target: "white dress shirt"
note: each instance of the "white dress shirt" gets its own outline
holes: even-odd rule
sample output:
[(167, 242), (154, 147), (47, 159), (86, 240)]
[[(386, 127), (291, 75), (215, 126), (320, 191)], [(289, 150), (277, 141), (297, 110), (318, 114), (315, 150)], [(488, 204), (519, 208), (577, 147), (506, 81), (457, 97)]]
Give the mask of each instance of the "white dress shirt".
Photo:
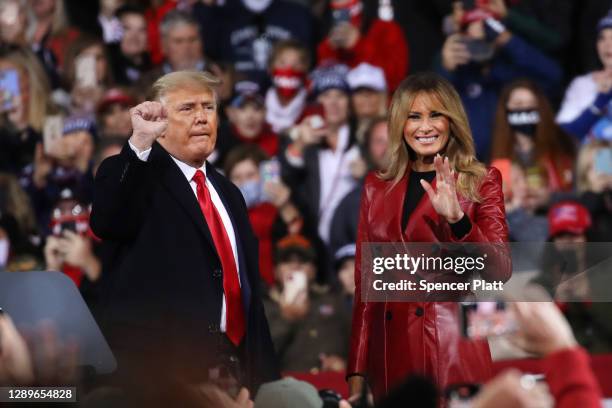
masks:
[[(220, 216), (224, 227), (228, 235), (236, 264), (236, 269), (238, 273), (238, 279), (240, 284), (240, 266), (237, 261), (238, 257), (235, 232), (228, 212), (223, 203), (216, 189), (206, 176), (206, 186), (209, 190), (212, 202)], [(188, 181), (191, 188), (197, 201), (197, 185), (193, 178), (197, 170), (201, 170), (207, 177), (206, 166), (206, 162), (201, 168), (195, 168), (180, 161), (171, 155), (170, 156), (177, 165)], [(225, 295), (224, 293), (223, 298), (220, 325), (220, 332), (226, 332), (226, 317), (227, 311)], [(132, 143), (128, 141), (130, 147), (136, 154), (139, 159), (143, 161), (147, 161), (151, 151), (151, 148), (140, 152)]]

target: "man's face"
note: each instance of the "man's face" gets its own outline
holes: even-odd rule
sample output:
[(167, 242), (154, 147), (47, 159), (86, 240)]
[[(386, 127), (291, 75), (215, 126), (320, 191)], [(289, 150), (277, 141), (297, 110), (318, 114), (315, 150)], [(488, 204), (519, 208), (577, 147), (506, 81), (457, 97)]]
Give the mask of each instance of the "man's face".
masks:
[(191, 69), (195, 68), (196, 63), (202, 60), (202, 46), (197, 26), (186, 24), (182, 24), (172, 28), (164, 39), (163, 46), (165, 55), (168, 62), (174, 70), (178, 70)]
[(196, 86), (181, 88), (167, 93), (164, 97), (162, 102), (167, 112), (168, 126), (165, 132), (157, 141), (173, 156), (179, 160), (195, 167), (202, 166), (206, 158), (214, 151), (217, 135), (217, 108), (214, 95), (211, 91)]
[(137, 56), (143, 53), (147, 50), (147, 34), (146, 21), (143, 15), (135, 13), (126, 14), (121, 18), (121, 22), (123, 29), (123, 36), (121, 40), (121, 50), (123, 54), (129, 57), (133, 56)]

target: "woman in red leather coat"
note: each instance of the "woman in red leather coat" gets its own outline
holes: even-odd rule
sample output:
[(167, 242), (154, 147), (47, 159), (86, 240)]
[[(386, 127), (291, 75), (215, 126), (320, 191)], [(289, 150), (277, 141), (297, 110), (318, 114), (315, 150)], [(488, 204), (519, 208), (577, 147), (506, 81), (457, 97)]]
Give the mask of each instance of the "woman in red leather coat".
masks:
[[(405, 80), (394, 94), (389, 117), (389, 144), (390, 166), (381, 174), (370, 174), (366, 179), (361, 201), (356, 258), (361, 259), (361, 242), (466, 242), (497, 243), (504, 247), (508, 237), (500, 172), (494, 168), (487, 168), (475, 159), (475, 150), (466, 115), (457, 92), (446, 80), (434, 74), (416, 74)], [(356, 286), (348, 376), (351, 395), (358, 394), (367, 380), (375, 399), (379, 399), (410, 374), (424, 375), (434, 381), (440, 390), (453, 383), (479, 383), (487, 380), (491, 373), (491, 357), (487, 342), (462, 339), (458, 322), (458, 304), (451, 302), (362, 302), (360, 262), (356, 262), (355, 280)], [(507, 281), (511, 273), (511, 262), (507, 252), (501, 250), (494, 253), (495, 268), (489, 268), (483, 279)]]

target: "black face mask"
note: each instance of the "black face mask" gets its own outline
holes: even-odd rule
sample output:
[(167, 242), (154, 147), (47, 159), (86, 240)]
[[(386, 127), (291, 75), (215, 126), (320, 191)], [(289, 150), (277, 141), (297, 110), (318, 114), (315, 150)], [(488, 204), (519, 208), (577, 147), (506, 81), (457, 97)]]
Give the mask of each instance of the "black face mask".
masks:
[(507, 110), (507, 119), (510, 126), (513, 131), (524, 134), (531, 137), (535, 136), (537, 126), (540, 120), (539, 114), (537, 110)]

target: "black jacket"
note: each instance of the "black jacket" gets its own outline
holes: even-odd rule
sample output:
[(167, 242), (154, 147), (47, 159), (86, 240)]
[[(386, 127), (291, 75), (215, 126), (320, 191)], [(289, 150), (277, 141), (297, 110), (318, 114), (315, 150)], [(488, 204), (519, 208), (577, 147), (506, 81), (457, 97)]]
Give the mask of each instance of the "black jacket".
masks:
[[(159, 368), (173, 377), (182, 376), (189, 381), (204, 381), (208, 373), (206, 368), (216, 355), (223, 292), (221, 264), (215, 249), (210, 232), (191, 187), (181, 171), (161, 145), (155, 143), (147, 162), (139, 160), (127, 144), (120, 154), (106, 159), (99, 168), (95, 183), (95, 195), (91, 218), (91, 226), (95, 234), (114, 248), (105, 262), (107, 272), (106, 305), (103, 322), (105, 333), (119, 361), (119, 369), (128, 367), (137, 370)], [(244, 351), (242, 365), (246, 382), (253, 391), (263, 382), (278, 378), (277, 363), (261, 301), (258, 265), (258, 245), (249, 223), (246, 206), (239, 190), (207, 163), (207, 176), (218, 192), (232, 220), (237, 241), (243, 297), (247, 319), (247, 332), (240, 349)]]

